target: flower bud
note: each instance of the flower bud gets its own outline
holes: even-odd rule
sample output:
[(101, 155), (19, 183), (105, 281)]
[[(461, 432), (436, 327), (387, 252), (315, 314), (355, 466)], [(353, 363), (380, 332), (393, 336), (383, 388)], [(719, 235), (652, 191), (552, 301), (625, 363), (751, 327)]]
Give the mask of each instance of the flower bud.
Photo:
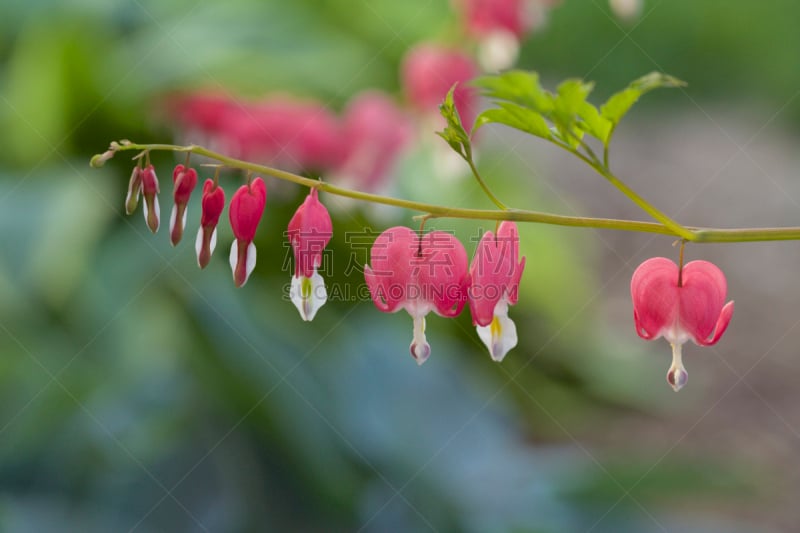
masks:
[(174, 203), (170, 219), (170, 237), (173, 246), (177, 245), (182, 237), (186, 222), (187, 214), (186, 208), (192, 192), (196, 186), (197, 180), (197, 174), (195, 170), (191, 168), (186, 168), (180, 164), (175, 167), (173, 174), (174, 191), (173, 194)]
[(133, 170), (129, 182), (125, 205), (126, 214), (130, 215), (134, 212), (138, 204), (140, 194), (142, 185), (142, 169), (137, 165)]
[(153, 165), (149, 164), (141, 172), (141, 190), (145, 200), (144, 207), (144, 215), (147, 225), (153, 233), (156, 233), (159, 227), (160, 217), (160, 211), (158, 199), (159, 187), (158, 180)]
[(204, 183), (201, 204), (201, 223), (196, 240), (196, 251), (198, 263), (201, 269), (206, 267), (215, 248), (217, 239), (217, 225), (220, 217), (225, 205), (225, 194), (223, 189), (216, 184), (214, 180), (208, 178)]
[(252, 182), (239, 188), (234, 195), (231, 201), (229, 211), (229, 219), (236, 239), (232, 245), (229, 259), (236, 287), (244, 286), (255, 266), (256, 260), (256, 248), (253, 242), (257, 228), (264, 211), (267, 191), (262, 178), (256, 177)]

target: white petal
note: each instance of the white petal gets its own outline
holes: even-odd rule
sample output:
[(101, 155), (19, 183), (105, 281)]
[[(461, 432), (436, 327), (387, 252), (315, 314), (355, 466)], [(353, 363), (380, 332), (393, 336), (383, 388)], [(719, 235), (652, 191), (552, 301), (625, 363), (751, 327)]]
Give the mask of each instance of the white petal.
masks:
[(248, 246), (247, 252), (246, 267), (246, 278), (247, 280), (255, 268), (256, 262), (256, 249), (255, 245), (251, 242)]
[(181, 223), (182, 225), (182, 229), (185, 229), (187, 220), (188, 210), (188, 205), (184, 208), (183, 213), (183, 215)]
[(198, 230), (196, 239), (195, 244), (196, 256), (198, 259), (199, 263), (199, 259), (202, 248), (203, 240), (203, 230), (202, 225)]
[(413, 320), (413, 340), (410, 346), (410, 352), (420, 366), (429, 358), (431, 350), (425, 335), (425, 326), (426, 324), (424, 315), (412, 316)]
[(494, 72), (507, 69), (515, 64), (519, 53), (519, 43), (517, 38), (513, 33), (502, 30), (492, 32), (488, 35), (479, 43), (478, 52), (478, 60), (483, 70), (490, 72)]
[(493, 321), (487, 326), (476, 326), (477, 333), (482, 341), (487, 347), (493, 360), (498, 362), (502, 361), (506, 354), (517, 345), (518, 341), (517, 333), (515, 324), (508, 316), (508, 305), (505, 299), (501, 299), (497, 304), (495, 308)]
[[(252, 242), (248, 244), (245, 259), (246, 263), (245, 272), (245, 278), (242, 283), (242, 287), (246, 283), (255, 267), (256, 261), (256, 247)], [(235, 240), (232, 244), (229, 257), (229, 261), (232, 271), (235, 275), (238, 257), (238, 249), (239, 241)], [(213, 242), (216, 234), (212, 234), (212, 240)]]
[(177, 215), (177, 205), (173, 204), (170, 217), (169, 229), (170, 235), (172, 235)]
[(323, 279), (314, 268), (314, 273), (310, 279), (304, 276), (292, 276), (290, 293), (290, 297), (304, 321), (312, 321), (316, 313), (327, 301), (327, 291)]
[(630, 20), (635, 18), (640, 14), (642, 7), (642, 0), (610, 0), (609, 3), (614, 14), (619, 18), (625, 20)]
[(234, 240), (232, 243), (229, 256), (229, 263), (231, 268), (233, 272), (235, 272), (238, 256), (238, 241)]

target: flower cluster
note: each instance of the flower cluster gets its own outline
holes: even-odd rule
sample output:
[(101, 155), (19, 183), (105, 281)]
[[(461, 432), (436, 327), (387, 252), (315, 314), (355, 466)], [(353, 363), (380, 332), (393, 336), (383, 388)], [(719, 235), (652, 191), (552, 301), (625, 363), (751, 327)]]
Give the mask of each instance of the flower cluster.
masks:
[[(324, 282), (317, 271), (321, 263), (322, 253), (332, 236), (332, 224), (327, 209), (319, 202), (317, 190), (313, 188), (289, 223), (287, 232), (294, 253), (295, 272), (292, 278), (291, 296), (303, 319), (310, 321), (327, 299)], [(266, 185), (261, 177), (250, 179), (233, 194), (228, 207), (230, 225), (234, 236), (229, 257), (234, 283), (238, 288), (245, 284), (255, 268), (256, 258), (255, 235), (266, 205), (267, 193)], [(204, 269), (209, 263), (217, 243), (217, 226), (226, 204), (226, 194), (215, 178), (204, 181), (202, 192), (200, 221), (195, 246), (198, 265)], [(136, 166), (130, 179), (125, 204), (126, 214), (132, 214), (137, 207), (140, 196), (144, 197), (144, 216), (149, 229), (155, 234), (159, 228), (160, 210), (158, 198), (159, 186), (154, 167), (149, 164)], [(197, 184), (197, 172), (186, 164), (176, 166), (173, 172), (173, 206), (170, 221), (170, 239), (173, 246), (177, 246), (181, 240), (186, 226), (189, 200)]]
[[(365, 281), (373, 302), (380, 311), (391, 314), (403, 308), (413, 319), (413, 331), (410, 354), (421, 365), (432, 353), (425, 334), (427, 315), (431, 312), (447, 318), (458, 316), (467, 304), (478, 335), (494, 361), (500, 362), (518, 343), (516, 324), (508, 317), (509, 306), (517, 304), (521, 279), (526, 262), (520, 255), (519, 233), (515, 222), (503, 221), (498, 224), (495, 232), (486, 231), (478, 242), (470, 265), (464, 246), (450, 233), (438, 231), (422, 234), (401, 226), (389, 228), (380, 234), (371, 248), (369, 264), (364, 266)], [(663, 337), (672, 345), (673, 360), (667, 375), (668, 382), (676, 392), (686, 384), (688, 376), (682, 361), (682, 346), (689, 340), (703, 347), (718, 343), (728, 326), (734, 310), (734, 301), (726, 302), (727, 283), (723, 272), (711, 262), (697, 260), (684, 265), (682, 248), (680, 265), (662, 257), (650, 258), (637, 268), (630, 282), (636, 333), (647, 341)], [(291, 280), (290, 297), (303, 320), (311, 321), (328, 299), (325, 283), (319, 272), (324, 251), (333, 236), (332, 218), (319, 199), (317, 188), (312, 188), (289, 222), (287, 234), (294, 256), (294, 270)], [(247, 183), (238, 188), (229, 202), (229, 219), (234, 237), (230, 252), (230, 264), (235, 285), (239, 288), (246, 283), (256, 264), (255, 235), (266, 205), (267, 189), (262, 177), (248, 177)], [(226, 204), (225, 193), (214, 178), (205, 180), (202, 192), (200, 221), (196, 241), (197, 262), (202, 269), (208, 265), (216, 245), (218, 223)], [(128, 215), (136, 209), (140, 197), (144, 197), (143, 213), (147, 225), (154, 234), (160, 225), (159, 184), (153, 164), (142, 164), (141, 157), (130, 178), (125, 204)], [(173, 171), (173, 203), (169, 230), (171, 243), (175, 246), (181, 241), (188, 216), (188, 203), (198, 181), (197, 172), (187, 164), (178, 164)]]
[(443, 317), (454, 317), (459, 315), (468, 300), (473, 322), (479, 335), (495, 361), (501, 361), (509, 350), (517, 344), (516, 328), (508, 316), (508, 305), (516, 303), (519, 283), (525, 263), (525, 259), (519, 260), (519, 239), (516, 225), (512, 222), (501, 222), (496, 235), (489, 230), (484, 234), (476, 250), (472, 265), (468, 266), (466, 252), (462, 244), (451, 234), (438, 230), (421, 236), (407, 227), (394, 227), (386, 230), (376, 239), (370, 254), (370, 265), (365, 266), (365, 279), (375, 306), (382, 312), (392, 313), (404, 308), (413, 319), (413, 338), (410, 348), (411, 355), (422, 365), (430, 356), (430, 348), (425, 335), (425, 316), (432, 311)]

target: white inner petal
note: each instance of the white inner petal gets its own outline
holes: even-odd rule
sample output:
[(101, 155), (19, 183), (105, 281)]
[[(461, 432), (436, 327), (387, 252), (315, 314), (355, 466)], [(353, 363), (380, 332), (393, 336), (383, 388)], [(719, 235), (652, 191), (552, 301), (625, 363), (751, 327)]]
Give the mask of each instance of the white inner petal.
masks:
[(169, 228), (170, 235), (173, 233), (177, 215), (177, 205), (173, 204), (170, 217)]
[(425, 327), (426, 323), (424, 315), (412, 315), (413, 321), (413, 340), (410, 346), (410, 350), (411, 354), (420, 366), (430, 357), (430, 346), (426, 340), (425, 331)]
[(247, 249), (246, 262), (246, 272), (245, 283), (253, 271), (255, 267), (256, 263), (256, 248), (254, 243), (250, 242)]
[[(244, 286), (255, 267), (256, 261), (256, 247), (251, 241), (247, 248), (245, 258), (245, 277), (240, 286)], [(232, 271), (235, 276), (238, 259), (238, 251), (239, 241), (235, 240), (232, 244), (229, 257), (229, 261)]]
[(196, 239), (195, 243), (196, 257), (198, 258), (198, 262), (201, 253), (203, 242), (203, 230), (202, 225), (198, 230)]
[(496, 305), (492, 322), (486, 326), (476, 326), (477, 333), (484, 344), (486, 345), (493, 360), (498, 362), (502, 361), (506, 354), (518, 344), (518, 338), (515, 324), (508, 316), (508, 305), (504, 297)]
[(291, 280), (290, 297), (301, 316), (304, 321), (312, 321), (317, 312), (327, 301), (327, 292), (323, 278), (317, 272), (315, 267), (312, 277), (308, 278), (304, 276), (292, 276)]

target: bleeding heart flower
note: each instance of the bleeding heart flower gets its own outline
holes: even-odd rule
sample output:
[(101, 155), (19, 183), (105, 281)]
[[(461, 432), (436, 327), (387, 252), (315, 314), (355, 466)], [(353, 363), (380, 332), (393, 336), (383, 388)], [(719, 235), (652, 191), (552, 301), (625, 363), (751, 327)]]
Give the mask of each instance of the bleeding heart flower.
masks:
[(324, 205), (319, 202), (317, 189), (312, 189), (301, 206), (297, 210), (288, 225), (288, 235), (294, 254), (295, 270), (291, 283), (290, 296), (304, 321), (312, 321), (318, 309), (328, 300), (324, 281), (317, 271), (322, 262), (322, 253), (332, 236), (332, 224), (330, 216)]
[(515, 347), (518, 340), (515, 324), (508, 316), (508, 306), (516, 304), (520, 279), (525, 265), (525, 258), (519, 259), (519, 236), (515, 222), (504, 221), (500, 224), (496, 235), (490, 231), (485, 232), (477, 247), (470, 270), (471, 284), (469, 292), (469, 302), (471, 314), (479, 336), (487, 347), (492, 358), (496, 361), (502, 361), (508, 351)]
[(173, 171), (173, 176), (174, 190), (173, 194), (174, 202), (170, 220), (170, 236), (173, 247), (178, 244), (182, 237), (186, 222), (187, 214), (186, 208), (191, 195), (197, 183), (197, 174), (195, 170), (191, 168), (186, 168), (183, 164), (178, 164)]
[(425, 317), (431, 310), (443, 317), (454, 317), (458, 315), (466, 302), (469, 277), (467, 270), (467, 257), (463, 245), (451, 234), (440, 231), (431, 232), (420, 238), (417, 233), (405, 227), (393, 227), (383, 232), (376, 240), (371, 250), (370, 259), (371, 265), (365, 265), (365, 279), (374, 303), (381, 312), (392, 313), (404, 308), (413, 319), (414, 331), (410, 352), (421, 366), (430, 355), (430, 348), (425, 336)]
[(259, 176), (249, 183), (240, 187), (233, 196), (229, 209), (229, 219), (236, 239), (232, 245), (229, 259), (236, 287), (244, 286), (255, 266), (256, 260), (256, 248), (253, 242), (257, 228), (265, 207), (267, 193), (265, 184)]
[(204, 183), (201, 201), (201, 221), (197, 236), (195, 245), (198, 262), (201, 269), (206, 267), (216, 246), (217, 238), (217, 229), (218, 222), (225, 205), (225, 194), (223, 189), (212, 179), (207, 179)]
[(159, 227), (160, 219), (160, 211), (158, 199), (159, 187), (158, 180), (153, 165), (149, 164), (141, 172), (141, 189), (145, 202), (143, 208), (144, 217), (148, 226), (153, 233), (156, 233)]
[(687, 383), (688, 375), (682, 364), (681, 346), (690, 339), (700, 346), (714, 345), (721, 338), (729, 323), (734, 310), (734, 301), (725, 304), (727, 288), (725, 276), (719, 268), (707, 261), (693, 261), (685, 265), (681, 271), (676, 264), (667, 258), (657, 257), (643, 262), (632, 275), (631, 287), (636, 331), (639, 336), (647, 340), (653, 340), (662, 336), (672, 345), (673, 361), (667, 375), (667, 381), (676, 392)]

